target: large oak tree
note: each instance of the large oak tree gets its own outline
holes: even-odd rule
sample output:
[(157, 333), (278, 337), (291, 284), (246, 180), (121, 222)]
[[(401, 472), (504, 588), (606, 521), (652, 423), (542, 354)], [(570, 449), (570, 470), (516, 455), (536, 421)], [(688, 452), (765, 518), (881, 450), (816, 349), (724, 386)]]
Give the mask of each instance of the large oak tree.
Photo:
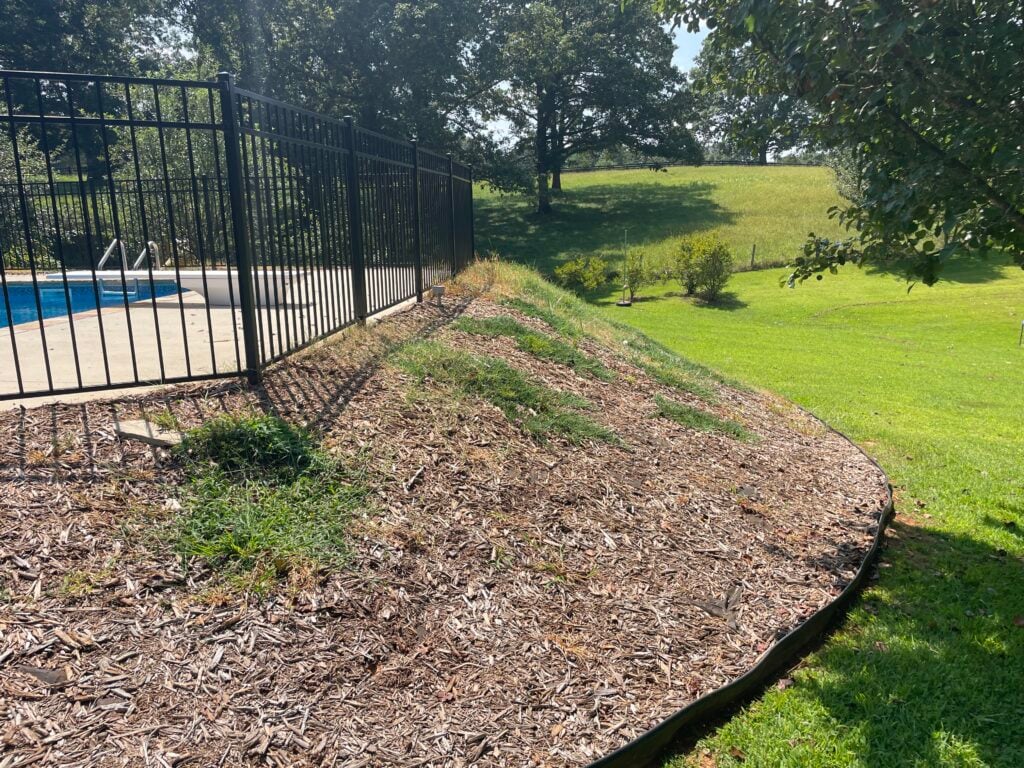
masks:
[(492, 19), (493, 34), (480, 49), (478, 79), (495, 84), (485, 108), (488, 115), (506, 120), (520, 146), (528, 148), (535, 164), (538, 212), (551, 211), (550, 178), (558, 189), (561, 170), (571, 156), (621, 145), (660, 157), (696, 159), (700, 151), (685, 124), (692, 117), (692, 105), (681, 74), (671, 63), (675, 43), (648, 5), (624, 6), (613, 0), (537, 0), (527, 3), (510, 3)]

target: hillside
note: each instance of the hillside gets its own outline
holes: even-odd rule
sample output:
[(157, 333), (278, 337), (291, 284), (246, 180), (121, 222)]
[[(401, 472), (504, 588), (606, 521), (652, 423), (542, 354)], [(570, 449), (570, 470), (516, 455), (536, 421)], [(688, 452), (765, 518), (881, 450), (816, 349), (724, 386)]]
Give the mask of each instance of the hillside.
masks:
[[(110, 404), (52, 407), (0, 415), (0, 522), (5, 600), (0, 605), (7, 715), (19, 728), (5, 732), (5, 751), (18, 757), (96, 765), (191, 759), (200, 764), (517, 765), (583, 765), (625, 743), (691, 700), (743, 673), (776, 639), (833, 598), (852, 577), (875, 533), (886, 494), (883, 475), (853, 445), (779, 399), (732, 384), (614, 322), (523, 268), (484, 262), (453, 285), (443, 307), (426, 304), (328, 341), (271, 369), (255, 393), (233, 384), (189, 388)], [(114, 425), (139, 415), (187, 434), (182, 446), (169, 452), (115, 439)]]
[(703, 229), (717, 229), (732, 249), (740, 266), (749, 266), (752, 247), (756, 242), (756, 265), (781, 264), (791, 259), (811, 231), (824, 235), (839, 234), (839, 227), (827, 217), (827, 209), (842, 202), (834, 190), (831, 170), (817, 167), (768, 166), (708, 166), (700, 167), (673, 167), (661, 172), (634, 170), (568, 173), (563, 176), (564, 193), (555, 199), (555, 212), (542, 218), (533, 213), (533, 200), (521, 196), (497, 194), (480, 185), (476, 194), (477, 222), (477, 248), (481, 253), (496, 252), (503, 258), (528, 264), (548, 274), (560, 263), (577, 254), (600, 254), (613, 262), (621, 258), (624, 234), (630, 245), (642, 246), (652, 255), (670, 252), (678, 236)]

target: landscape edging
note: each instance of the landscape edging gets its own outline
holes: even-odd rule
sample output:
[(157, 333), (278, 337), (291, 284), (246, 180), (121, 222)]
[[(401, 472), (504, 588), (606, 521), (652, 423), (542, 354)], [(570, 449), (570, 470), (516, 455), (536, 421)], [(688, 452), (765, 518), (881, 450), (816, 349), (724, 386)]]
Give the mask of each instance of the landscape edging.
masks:
[(773, 645), (750, 670), (731, 682), (693, 701), (635, 739), (606, 756), (589, 764), (588, 768), (636, 768), (649, 765), (659, 757), (685, 727), (704, 727), (730, 707), (751, 699), (763, 691), (765, 685), (780, 669), (792, 665), (810, 643), (825, 633), (848, 608), (868, 578), (884, 539), (885, 530), (895, 513), (891, 483), (885, 470), (845, 434), (825, 424), (829, 430), (852, 445), (879, 470), (885, 482), (886, 502), (881, 512), (873, 542), (853, 579), (834, 600), (818, 610)]

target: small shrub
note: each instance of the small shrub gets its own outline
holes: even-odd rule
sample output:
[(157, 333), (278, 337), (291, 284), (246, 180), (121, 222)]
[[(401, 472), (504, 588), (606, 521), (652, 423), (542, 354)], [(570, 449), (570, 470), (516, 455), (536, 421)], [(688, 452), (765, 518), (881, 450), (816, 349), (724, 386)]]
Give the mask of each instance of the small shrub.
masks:
[(555, 279), (561, 286), (577, 292), (587, 292), (595, 290), (607, 282), (608, 265), (604, 259), (594, 256), (579, 256), (554, 269)]
[(733, 269), (733, 257), (727, 246), (715, 236), (710, 243), (710, 246), (703, 255), (700, 263), (699, 280), (700, 295), (707, 301), (712, 302), (718, 299), (731, 276)]
[(675, 260), (675, 276), (684, 288), (687, 295), (698, 294), (707, 301), (714, 301), (720, 296), (733, 271), (733, 257), (727, 246), (716, 233), (699, 233), (684, 237), (680, 241)]
[(682, 237), (676, 256), (674, 267), (674, 276), (684, 288), (687, 295), (695, 295), (700, 282), (699, 261), (699, 255), (701, 251), (701, 236), (691, 236)]
[(625, 289), (628, 293), (631, 303), (641, 288), (648, 284), (649, 276), (645, 260), (645, 253), (638, 249), (632, 249), (626, 253), (622, 274)]

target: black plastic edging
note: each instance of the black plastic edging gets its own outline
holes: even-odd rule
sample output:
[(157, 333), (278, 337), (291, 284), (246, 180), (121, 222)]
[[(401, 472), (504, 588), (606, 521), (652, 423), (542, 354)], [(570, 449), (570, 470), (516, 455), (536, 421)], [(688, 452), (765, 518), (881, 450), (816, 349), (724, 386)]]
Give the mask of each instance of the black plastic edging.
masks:
[(887, 475), (881, 466), (843, 433), (828, 426), (829, 431), (841, 437), (853, 446), (879, 470), (884, 478), (887, 498), (879, 519), (873, 542), (854, 578), (834, 600), (817, 611), (772, 646), (749, 671), (730, 683), (695, 700), (637, 738), (610, 754), (590, 764), (587, 768), (636, 768), (647, 765), (663, 755), (665, 750), (685, 728), (697, 728), (705, 726), (729, 708), (762, 692), (765, 684), (781, 669), (794, 663), (809, 644), (822, 635), (839, 616), (848, 609), (867, 579), (882, 544), (885, 530), (894, 514), (892, 488)]

